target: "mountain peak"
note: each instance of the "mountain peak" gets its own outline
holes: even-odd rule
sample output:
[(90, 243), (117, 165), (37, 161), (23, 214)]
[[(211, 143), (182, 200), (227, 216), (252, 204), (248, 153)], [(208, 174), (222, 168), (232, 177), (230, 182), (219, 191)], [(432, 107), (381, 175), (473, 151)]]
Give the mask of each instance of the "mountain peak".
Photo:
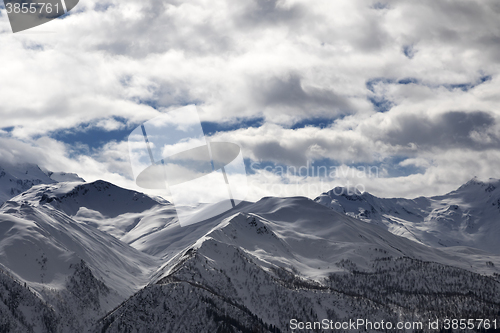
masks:
[(126, 213), (132, 213), (141, 212), (151, 208), (156, 205), (165, 203), (153, 199), (145, 194), (119, 187), (103, 180), (86, 183), (77, 183), (73, 182), (38, 185), (15, 197), (12, 201), (26, 202), (36, 206), (48, 204), (62, 211), (71, 216), (75, 216), (82, 207), (99, 212), (104, 216), (113, 217)]
[(348, 193), (347, 189), (338, 187), (315, 198), (316, 202), (338, 212), (342, 213), (369, 223), (378, 225), (397, 235), (403, 236), (426, 245), (435, 247), (470, 246), (494, 253), (500, 253), (500, 248), (498, 244), (498, 219), (500, 215), (500, 180), (495, 178), (481, 179), (474, 177), (457, 189), (444, 195), (411, 199), (401, 198), (378, 198), (365, 192), (361, 195), (352, 191)]
[(6, 201), (28, 190), (34, 186), (42, 184), (52, 184), (60, 182), (84, 182), (84, 180), (74, 173), (54, 172), (44, 170), (36, 164), (30, 163), (21, 163), (15, 164), (4, 162), (0, 163), (0, 206)]
[(43, 184), (51, 184), (57, 182), (52, 179), (46, 174), (35, 164), (24, 163), (15, 165), (6, 163), (2, 163), (0, 166), (0, 205), (14, 196), (18, 195), (36, 185)]
[(46, 174), (52, 179), (57, 182), (84, 182), (86, 181), (82, 178), (77, 175), (79, 174), (74, 173), (58, 172), (47, 171)]
[(326, 194), (331, 197), (336, 196), (342, 196), (348, 198), (352, 198), (349, 200), (362, 200), (361, 198), (366, 192), (362, 192), (357, 189), (358, 188), (347, 186), (348, 187), (337, 186), (331, 190), (323, 194)]
[(463, 191), (467, 189), (478, 188), (484, 188), (485, 193), (486, 192), (491, 192), (500, 187), (500, 180), (495, 178), (490, 178), (486, 180), (481, 180), (476, 176), (470, 180), (466, 183), (459, 187), (455, 192), (459, 191)]

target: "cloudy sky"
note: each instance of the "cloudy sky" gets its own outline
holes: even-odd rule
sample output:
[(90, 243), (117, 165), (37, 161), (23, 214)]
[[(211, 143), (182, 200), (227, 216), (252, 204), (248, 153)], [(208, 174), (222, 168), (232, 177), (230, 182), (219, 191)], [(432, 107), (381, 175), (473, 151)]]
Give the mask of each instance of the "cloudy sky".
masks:
[[(88, 181), (103, 179), (128, 188), (136, 189), (129, 161), (127, 137), (140, 124), (159, 115), (193, 103), (201, 108), (200, 116), (212, 140), (239, 143), (246, 161), (252, 200), (268, 195), (304, 195), (312, 197), (336, 185), (358, 185), (375, 195), (412, 197), (439, 194), (452, 190), (475, 176), (500, 178), (499, 72), (500, 50), (500, 3), (495, 0), (423, 0), (419, 1), (321, 0), (205, 0), (183, 1), (153, 0), (81, 0), (77, 7), (62, 18), (24, 32), (12, 34), (4, 6), (0, 12), (0, 163), (32, 162), (52, 171), (76, 172)], [(307, 166), (309, 171), (299, 175), (280, 173), (285, 168)], [(337, 171), (325, 177), (315, 172), (321, 167)]]

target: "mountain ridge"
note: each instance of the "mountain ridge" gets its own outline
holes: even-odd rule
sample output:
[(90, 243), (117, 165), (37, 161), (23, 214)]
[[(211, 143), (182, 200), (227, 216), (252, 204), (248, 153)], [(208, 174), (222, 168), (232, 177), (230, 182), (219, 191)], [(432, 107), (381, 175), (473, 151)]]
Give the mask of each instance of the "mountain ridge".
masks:
[[(26, 328), (25, 321), (40, 331), (67, 332), (81, 331), (102, 332), (144, 331), (153, 332), (198, 332), (204, 329), (215, 332), (288, 332), (291, 317), (313, 321), (322, 318), (341, 320), (367, 316), (371, 319), (428, 321), (433, 316), (470, 317), (495, 314), (500, 310), (500, 255), (465, 246), (432, 247), (395, 234), (383, 225), (375, 225), (334, 210), (306, 197), (277, 198), (268, 196), (254, 203), (244, 202), (223, 214), (189, 226), (181, 227), (172, 204), (102, 181), (87, 183), (62, 183), (38, 184), (6, 202), (0, 209), (0, 264), (7, 289), (0, 300), (0, 316), (12, 327)], [(368, 200), (386, 213), (412, 208), (401, 201), (386, 201), (367, 194), (340, 197), (355, 208)], [(48, 324), (38, 317), (31, 317), (31, 307), (10, 308), (6, 301), (18, 296), (38, 309), (47, 309)], [(450, 203), (438, 213), (452, 215), (455, 210)], [(424, 198), (412, 202), (425, 213)], [(475, 192), (468, 189), (467, 193), (476, 198)], [(495, 194), (496, 189), (486, 193)]]
[(76, 174), (71, 173), (44, 171), (38, 165), (31, 163), (9, 164), (11, 163), (0, 163), (0, 206), (6, 201), (28, 190), (35, 185), (46, 184), (52, 184), (60, 182), (83, 182), (85, 181)]
[[(99, 211), (103, 214), (110, 217), (115, 217), (126, 212), (141, 212), (156, 205), (165, 204), (165, 202), (157, 200), (145, 194), (131, 190), (122, 188), (102, 180), (98, 180), (93, 182), (85, 183), (66, 182), (62, 183), (36, 185), (19, 195), (8, 200), (29, 203), (33, 205), (40, 205), (49, 204), (56, 208), (63, 210), (67, 214), (72, 216), (76, 215), (81, 207), (85, 207), (90, 210)], [(126, 205), (120, 205), (120, 200), (127, 203)]]
[(403, 236), (423, 244), (435, 247), (468, 246), (499, 254), (500, 246), (495, 238), (500, 231), (500, 180), (491, 178), (487, 181), (482, 181), (474, 178), (455, 190), (443, 195), (428, 197), (418, 197), (414, 199), (398, 198), (381, 198), (374, 196), (367, 192), (361, 193), (352, 192), (347, 188), (339, 187), (318, 196), (315, 201), (334, 210), (373, 224), (383, 227), (395, 234)]

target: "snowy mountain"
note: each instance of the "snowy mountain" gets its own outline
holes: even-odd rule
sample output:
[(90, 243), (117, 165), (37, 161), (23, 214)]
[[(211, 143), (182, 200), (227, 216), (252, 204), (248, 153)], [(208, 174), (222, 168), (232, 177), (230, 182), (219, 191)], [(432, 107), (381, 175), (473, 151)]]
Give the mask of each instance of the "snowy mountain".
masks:
[(444, 251), (431, 248), (394, 235), (383, 229), (326, 209), (306, 198), (266, 198), (254, 204), (247, 205), (238, 212), (209, 225), (209, 231), (195, 243), (187, 247), (160, 269), (157, 282), (146, 287), (98, 322), (95, 331), (116, 332), (137, 330), (151, 332), (232, 332), (288, 332), (290, 319), (297, 318), (301, 321), (317, 321), (323, 318), (344, 321), (354, 318), (369, 318), (395, 322), (403, 320), (420, 320), (424, 322), (435, 316), (459, 316), (496, 315), (500, 309), (498, 271), (499, 257), (495, 255), (478, 257), (463, 254), (463, 248)]
[(0, 166), (0, 205), (11, 198), (29, 189), (33, 186), (41, 184), (51, 184), (59, 182), (84, 182), (84, 180), (77, 175), (72, 173), (42, 171), (37, 165), (28, 163), (12, 165), (7, 163), (2, 163)]
[(41, 206), (47, 204), (54, 208), (62, 211), (71, 216), (78, 215), (81, 209), (83, 214), (88, 213), (92, 211), (108, 217), (114, 217), (126, 213), (141, 212), (161, 203), (160, 202), (144, 194), (137, 192), (124, 189), (101, 180), (90, 183), (61, 183), (45, 185), (37, 185), (11, 200), (36, 206)]
[[(37, 185), (6, 202), (0, 209), (0, 267), (11, 277), (12, 282), (23, 286), (35, 294), (55, 311), (58, 324), (56, 331), (84, 331), (99, 317), (112, 309), (148, 283), (160, 262), (156, 258), (137, 250), (107, 233), (101, 231), (91, 225), (74, 220), (71, 214), (79, 212), (79, 207), (89, 207), (102, 210), (101, 215), (112, 216), (119, 213), (120, 209), (141, 210), (159, 204), (145, 195), (120, 188), (102, 181), (91, 183), (62, 183), (47, 185)], [(15, 318), (15, 311), (9, 311)]]
[(316, 198), (315, 201), (334, 210), (373, 224), (386, 228), (393, 233), (433, 247), (466, 246), (476, 248), (500, 255), (500, 243), (497, 238), (500, 233), (500, 180), (494, 179), (483, 181), (474, 178), (456, 190), (441, 196), (427, 197), (421, 197), (413, 199), (395, 198), (378, 198), (366, 192), (362, 193), (346, 188), (338, 187)]
[[(180, 226), (174, 206), (167, 202), (102, 181), (90, 183), (60, 183), (38, 184), (5, 202), (0, 208), (0, 331), (31, 332), (289, 332), (292, 317), (304, 321), (317, 321), (325, 318), (342, 321), (357, 318), (392, 321), (432, 319), (445, 316), (457, 318), (495, 317), (500, 312), (500, 256), (464, 246), (432, 247), (398, 236), (384, 228), (335, 211), (307, 198), (265, 198), (255, 203), (245, 202), (219, 216), (185, 227)], [(403, 211), (396, 203), (377, 198), (381, 208)], [(408, 206), (404, 208), (416, 213), (426, 205)], [(205, 206), (183, 208), (202, 211)]]
[(77, 175), (76, 173), (72, 173), (58, 172), (47, 171), (46, 174), (53, 180), (57, 182), (85, 182), (85, 180)]
[(0, 204), (17, 195), (31, 188), (32, 186), (42, 184), (51, 184), (57, 182), (52, 179), (40, 169), (37, 165), (27, 164), (12, 166), (5, 164), (0, 166)]

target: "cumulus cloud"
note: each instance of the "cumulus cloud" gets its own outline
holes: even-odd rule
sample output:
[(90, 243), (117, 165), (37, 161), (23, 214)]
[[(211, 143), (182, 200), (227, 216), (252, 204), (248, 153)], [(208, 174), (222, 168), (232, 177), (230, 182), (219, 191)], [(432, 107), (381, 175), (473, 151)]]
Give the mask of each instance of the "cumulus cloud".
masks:
[[(113, 141), (95, 149), (54, 139), (53, 133), (83, 131), (94, 128), (104, 131), (115, 131), (133, 127), (160, 114), (187, 104), (202, 105), (202, 120), (228, 123), (257, 118), (263, 119), (263, 126), (215, 133), (212, 139), (239, 143), (246, 157), (252, 160), (296, 166), (304, 165), (311, 160), (328, 160), (333, 165), (373, 164), (379, 166), (392, 162), (392, 168), (415, 168), (402, 176), (386, 171), (383, 178), (365, 180), (367, 188), (382, 194), (410, 196), (453, 188), (473, 176), (500, 177), (493, 165), (497, 163), (500, 131), (498, 104), (500, 45), (499, 5), (496, 0), (474, 1), (347, 0), (343, 1), (269, 0), (252, 0), (243, 3), (225, 0), (159, 1), (108, 0), (104, 2), (83, 1), (65, 17), (21, 34), (11, 34), (4, 8), (0, 17), (0, 75), (4, 83), (0, 92), (0, 112), (1, 158), (7, 160), (32, 161), (54, 170), (77, 172), (86, 179), (103, 178), (134, 188), (127, 153), (126, 142)], [(258, 184), (281, 184), (281, 178), (262, 178), (258, 171), (250, 177)], [(315, 127), (313, 119), (328, 119), (329, 126)], [(308, 120), (312, 126), (296, 128), (295, 124)]]

